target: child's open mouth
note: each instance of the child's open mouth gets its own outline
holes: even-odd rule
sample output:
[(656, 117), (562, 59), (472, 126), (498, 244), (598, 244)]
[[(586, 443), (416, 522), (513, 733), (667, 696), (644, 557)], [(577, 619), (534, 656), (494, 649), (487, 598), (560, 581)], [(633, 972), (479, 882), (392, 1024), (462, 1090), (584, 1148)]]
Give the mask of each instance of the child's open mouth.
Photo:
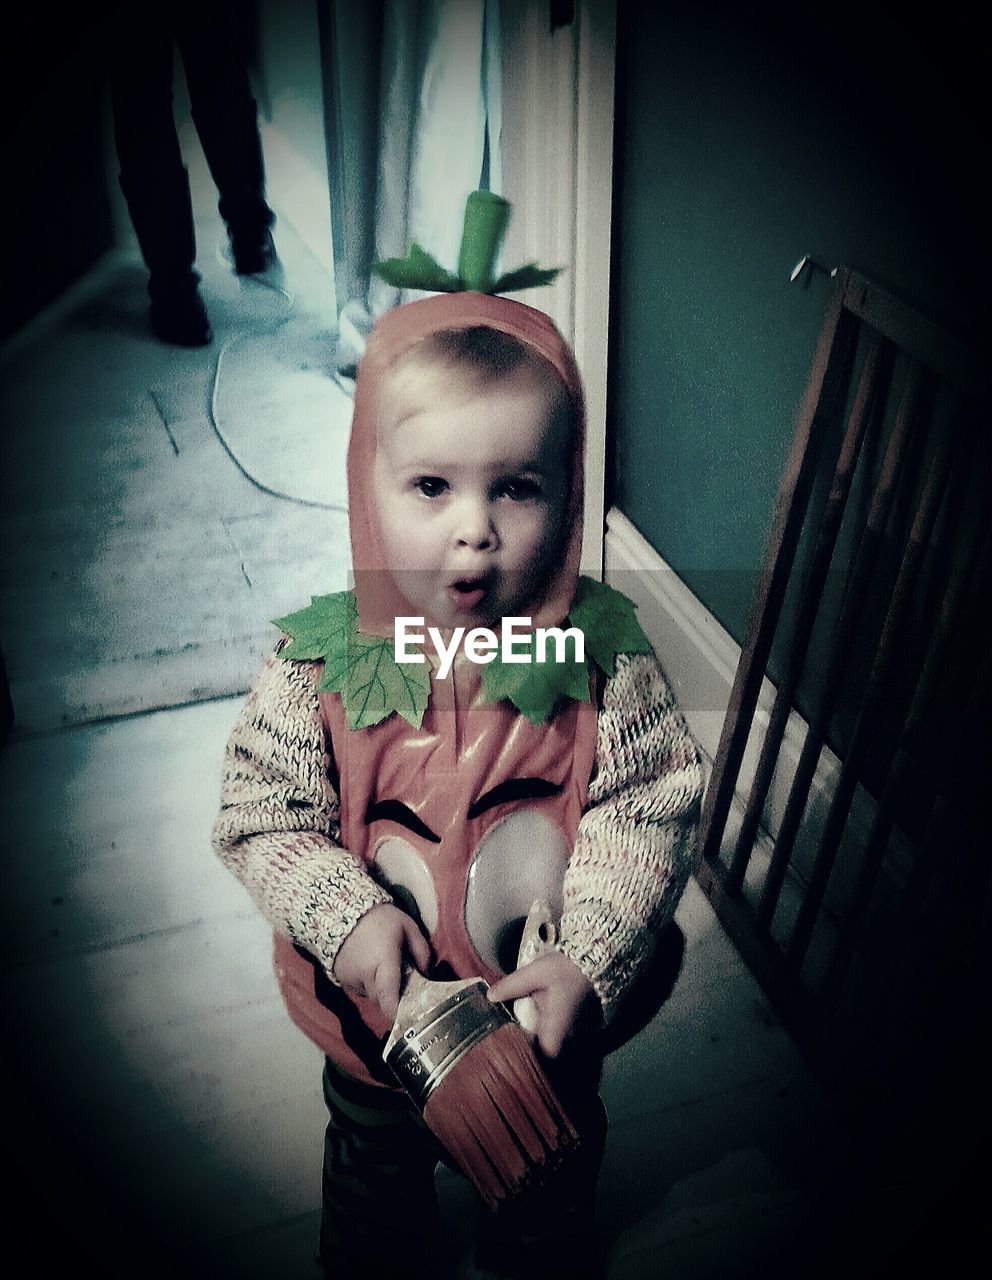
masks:
[(489, 584), (485, 578), (478, 577), (459, 580), (448, 586), (447, 591), (448, 598), (455, 611), (461, 613), (469, 613), (475, 611), (482, 603), (489, 591)]

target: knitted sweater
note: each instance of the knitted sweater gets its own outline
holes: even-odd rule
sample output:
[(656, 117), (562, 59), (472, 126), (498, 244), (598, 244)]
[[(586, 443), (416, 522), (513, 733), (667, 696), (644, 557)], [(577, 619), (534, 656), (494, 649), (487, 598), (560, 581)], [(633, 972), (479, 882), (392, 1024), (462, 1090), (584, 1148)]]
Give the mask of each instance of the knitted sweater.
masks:
[[(558, 949), (573, 960), (593, 985), (608, 1023), (623, 995), (651, 959), (653, 938), (672, 916), (696, 860), (698, 815), (703, 783), (700, 754), (654, 655), (620, 655), (614, 676), (606, 681), (598, 717), (595, 762), (586, 804), (565, 876)], [(366, 912), (393, 899), (359, 859), (341, 847), (337, 796), (328, 778), (328, 760), (316, 689), (320, 668), (317, 664), (270, 658), (250, 691), (226, 748), (220, 811), (211, 836), (216, 854), (242, 883), (271, 926), (313, 955), (334, 982), (333, 965), (341, 945)]]

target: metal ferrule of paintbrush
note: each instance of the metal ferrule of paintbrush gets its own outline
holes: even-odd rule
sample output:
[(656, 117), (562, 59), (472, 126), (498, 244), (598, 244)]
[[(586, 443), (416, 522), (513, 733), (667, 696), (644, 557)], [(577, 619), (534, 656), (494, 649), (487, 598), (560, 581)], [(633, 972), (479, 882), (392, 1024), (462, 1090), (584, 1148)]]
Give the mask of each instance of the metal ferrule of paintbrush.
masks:
[(515, 1020), (504, 1005), (492, 1002), (487, 998), (488, 984), (481, 978), (444, 982), (429, 981), (415, 971), (411, 971), (383, 1057), (415, 1104), (422, 1110), (429, 1096), (471, 1048), (502, 1025)]

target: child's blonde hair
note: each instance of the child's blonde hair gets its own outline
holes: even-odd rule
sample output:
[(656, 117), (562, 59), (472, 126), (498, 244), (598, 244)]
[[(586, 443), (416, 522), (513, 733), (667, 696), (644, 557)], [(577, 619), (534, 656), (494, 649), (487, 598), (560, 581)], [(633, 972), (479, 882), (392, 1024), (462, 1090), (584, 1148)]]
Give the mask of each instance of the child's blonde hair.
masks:
[(564, 450), (571, 448), (575, 416), (574, 407), (563, 380), (552, 365), (515, 336), (488, 326), (473, 326), (436, 332), (418, 341), (401, 354), (386, 374), (379, 401), (379, 427), (397, 424), (410, 415), (437, 403), (440, 391), (485, 392), (512, 378), (521, 378), (549, 391), (549, 424), (560, 430)]

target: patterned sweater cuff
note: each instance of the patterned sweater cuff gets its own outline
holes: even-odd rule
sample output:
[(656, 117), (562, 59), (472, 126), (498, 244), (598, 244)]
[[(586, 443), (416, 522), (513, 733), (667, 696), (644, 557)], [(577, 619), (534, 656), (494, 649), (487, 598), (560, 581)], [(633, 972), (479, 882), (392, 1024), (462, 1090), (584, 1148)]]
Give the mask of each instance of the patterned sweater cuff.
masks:
[(321, 965), (330, 980), (338, 986), (334, 973), (334, 964), (341, 947), (361, 919), (374, 907), (393, 902), (390, 894), (361, 870), (354, 870), (342, 861), (313, 881), (309, 892), (301, 903), (289, 931), (292, 939), (310, 953)]
[(630, 927), (614, 913), (606, 909), (569, 911), (561, 919), (561, 937), (555, 948), (574, 962), (590, 982), (601, 1004), (604, 1025), (608, 1025), (617, 1010), (620, 1000), (650, 955), (652, 935), (642, 929)]

